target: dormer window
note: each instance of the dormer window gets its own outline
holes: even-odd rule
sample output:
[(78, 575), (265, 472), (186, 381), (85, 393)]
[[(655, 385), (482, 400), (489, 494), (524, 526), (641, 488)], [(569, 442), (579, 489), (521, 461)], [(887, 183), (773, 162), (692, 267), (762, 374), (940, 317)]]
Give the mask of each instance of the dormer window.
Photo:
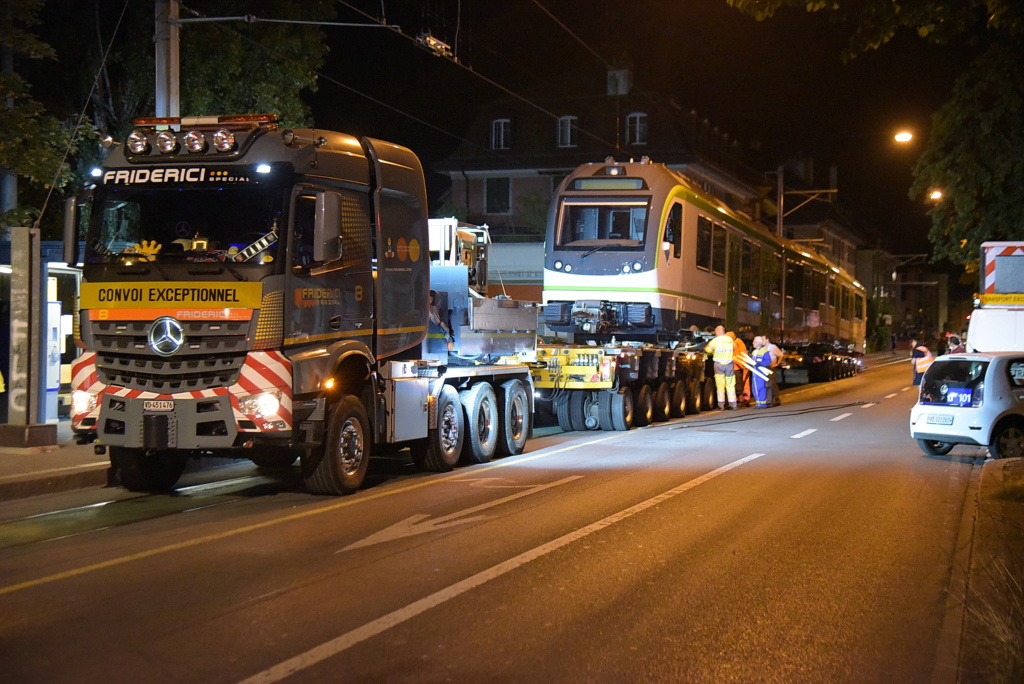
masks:
[(504, 150), (510, 148), (511, 128), (511, 120), (506, 118), (502, 118), (492, 120), (491, 125), (491, 150)]
[(557, 146), (560, 148), (573, 148), (577, 146), (578, 134), (578, 129), (577, 125), (578, 117), (569, 115), (559, 117), (557, 124)]
[(643, 112), (631, 112), (626, 119), (626, 144), (635, 145), (646, 145), (648, 141), (647, 138), (647, 114)]

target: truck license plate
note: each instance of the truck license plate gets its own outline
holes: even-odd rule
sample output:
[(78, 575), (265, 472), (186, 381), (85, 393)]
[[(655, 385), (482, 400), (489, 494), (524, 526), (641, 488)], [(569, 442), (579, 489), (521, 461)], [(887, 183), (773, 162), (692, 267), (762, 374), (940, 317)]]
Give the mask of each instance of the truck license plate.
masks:
[(926, 423), (930, 424), (943, 425), (953, 425), (953, 415), (929, 415), (927, 418)]
[(173, 411), (174, 407), (174, 400), (144, 400), (143, 407), (145, 411), (160, 411), (162, 412)]

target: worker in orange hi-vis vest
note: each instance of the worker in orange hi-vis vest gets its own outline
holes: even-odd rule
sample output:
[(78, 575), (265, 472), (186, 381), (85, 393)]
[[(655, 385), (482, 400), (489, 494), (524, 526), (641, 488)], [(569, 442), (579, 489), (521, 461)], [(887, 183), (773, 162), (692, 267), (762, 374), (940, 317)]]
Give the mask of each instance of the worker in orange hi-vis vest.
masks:
[(719, 325), (715, 329), (715, 337), (705, 346), (705, 353), (712, 356), (717, 394), (718, 404), (720, 408), (731, 410), (736, 408), (736, 392), (733, 355), (734, 357), (734, 348), (733, 339), (726, 334), (724, 326)]
[(934, 360), (934, 358), (930, 351), (924, 343), (917, 344), (916, 340), (912, 342), (912, 348), (911, 359), (913, 366), (914, 373), (913, 382), (915, 386), (920, 385), (924, 374)]
[(737, 337), (734, 332), (730, 331), (726, 333), (733, 340), (734, 348), (734, 368), (736, 379), (735, 383), (736, 389), (737, 401), (738, 405), (749, 406), (750, 402), (750, 373), (741, 360), (744, 356), (749, 356), (747, 347), (743, 340)]

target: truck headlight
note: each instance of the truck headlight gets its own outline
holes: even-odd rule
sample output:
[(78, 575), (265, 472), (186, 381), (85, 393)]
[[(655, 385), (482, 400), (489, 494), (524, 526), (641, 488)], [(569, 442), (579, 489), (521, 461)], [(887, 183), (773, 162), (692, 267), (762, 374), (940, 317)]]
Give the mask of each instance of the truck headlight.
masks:
[(132, 132), (127, 136), (126, 144), (129, 150), (134, 154), (143, 154), (149, 151), (149, 145), (148, 138), (145, 133), (137, 130)]
[(98, 396), (97, 394), (81, 390), (77, 390), (72, 393), (71, 409), (72, 415), (77, 415), (89, 413), (96, 408), (98, 401)]
[(267, 417), (276, 415), (280, 407), (280, 392), (274, 390), (252, 395), (244, 396), (239, 399), (239, 408), (244, 414), (256, 417)]
[(207, 141), (204, 134), (198, 131), (190, 131), (184, 135), (184, 143), (189, 152), (198, 153), (205, 151), (207, 145)]
[(170, 131), (162, 131), (157, 136), (157, 147), (163, 154), (170, 154), (175, 152), (179, 149), (179, 144), (174, 133)]

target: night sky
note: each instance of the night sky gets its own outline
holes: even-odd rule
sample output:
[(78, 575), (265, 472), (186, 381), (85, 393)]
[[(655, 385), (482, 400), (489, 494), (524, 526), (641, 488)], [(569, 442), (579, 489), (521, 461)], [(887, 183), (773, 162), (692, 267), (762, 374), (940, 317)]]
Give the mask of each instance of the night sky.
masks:
[[(327, 28), (331, 51), (312, 107), (317, 125), (386, 139), (413, 147), (428, 168), (452, 151), (479, 104), (508, 95), (488, 80), (527, 98), (558, 92), (604, 92), (607, 63), (631, 63), (636, 90), (664, 94), (740, 141), (748, 165), (769, 172), (787, 157), (811, 156), (815, 162), (814, 187), (829, 187), (829, 166), (838, 165), (839, 202), (868, 241), (899, 253), (928, 251), (926, 203), (907, 198), (912, 168), (933, 112), (946, 100), (965, 55), (962, 50), (930, 46), (910, 33), (897, 35), (893, 41), (844, 65), (840, 58), (846, 35), (823, 16), (791, 11), (759, 23), (728, 7), (724, 0), (597, 0), (585, 4), (572, 0), (452, 0), (383, 2), (388, 22), (400, 25), (406, 37), (427, 31), (453, 45), (464, 68), (431, 55), (403, 36), (385, 29)], [(340, 21), (365, 21), (351, 6), (380, 17), (381, 2), (354, 0), (338, 5)], [(897, 127), (911, 127), (919, 136), (916, 144), (901, 148), (890, 137)], [(544, 8), (562, 22), (586, 47), (544, 12)]]

